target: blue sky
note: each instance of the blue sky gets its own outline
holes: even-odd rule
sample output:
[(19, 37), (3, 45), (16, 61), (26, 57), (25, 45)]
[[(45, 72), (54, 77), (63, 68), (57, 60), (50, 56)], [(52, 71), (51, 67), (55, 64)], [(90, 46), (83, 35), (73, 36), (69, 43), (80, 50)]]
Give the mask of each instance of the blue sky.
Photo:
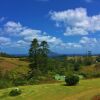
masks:
[(36, 38), (40, 41), (46, 40), (49, 44), (50, 45), (50, 49), (55, 52), (65, 54), (82, 53), (86, 53), (87, 50), (91, 50), (94, 53), (100, 53), (100, 4), (100, 0), (0, 0), (0, 47), (2, 51), (13, 54), (23, 54), (27, 53), (30, 45), (30, 41), (32, 41), (32, 39)]

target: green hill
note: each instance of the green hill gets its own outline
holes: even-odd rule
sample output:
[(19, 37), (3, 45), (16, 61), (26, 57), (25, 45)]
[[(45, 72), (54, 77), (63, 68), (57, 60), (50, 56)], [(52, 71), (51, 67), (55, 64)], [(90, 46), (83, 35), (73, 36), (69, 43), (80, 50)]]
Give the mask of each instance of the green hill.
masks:
[(76, 86), (65, 86), (63, 85), (64, 83), (47, 84), (38, 85), (34, 85), (26, 86), (18, 87), (22, 89), (22, 94), (18, 96), (12, 97), (11, 97), (8, 95), (10, 90), (13, 88), (4, 89), (0, 90), (0, 100), (91, 100), (91, 97), (92, 99), (95, 95), (100, 94), (100, 79), (93, 79), (89, 80), (84, 80), (80, 81), (80, 83)]

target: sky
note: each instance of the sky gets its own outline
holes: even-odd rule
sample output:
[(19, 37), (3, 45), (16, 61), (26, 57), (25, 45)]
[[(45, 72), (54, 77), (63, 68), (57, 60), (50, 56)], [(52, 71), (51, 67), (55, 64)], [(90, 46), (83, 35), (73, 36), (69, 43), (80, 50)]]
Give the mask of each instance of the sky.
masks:
[(29, 48), (32, 40), (35, 38), (37, 38), (39, 42), (44, 41), (44, 40), (48, 42), (50, 50), (56, 53), (65, 54), (81, 54), (85, 53), (89, 50), (90, 50), (95, 54), (100, 54), (100, 0), (0, 0), (0, 51), (6, 52), (12, 54), (24, 54), (28, 53)]

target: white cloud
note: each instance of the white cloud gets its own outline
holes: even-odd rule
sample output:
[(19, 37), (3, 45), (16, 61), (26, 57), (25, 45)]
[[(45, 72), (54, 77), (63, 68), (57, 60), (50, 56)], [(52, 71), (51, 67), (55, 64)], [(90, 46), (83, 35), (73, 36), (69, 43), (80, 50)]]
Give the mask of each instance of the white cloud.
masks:
[(19, 39), (20, 38), (22, 39), (20, 40), (16, 41), (18, 40), (13, 41), (11, 46), (13, 47), (14, 46), (19, 46), (17, 47), (29, 45), (31, 41), (35, 38), (36, 38), (40, 41), (46, 40), (44, 41), (46, 41), (50, 44), (55, 45), (53, 46), (57, 45), (61, 45), (59, 44), (62, 43), (62, 40), (58, 38), (48, 35), (46, 32), (42, 32), (41, 30), (32, 29), (32, 28), (25, 27), (18, 22), (19, 23), (17, 23), (13, 21), (11, 21), (7, 22), (4, 26), (4, 29), (2, 29), (3, 33), (9, 36), (9, 37), (13, 36), (13, 38), (16, 38), (17, 35)]
[(46, 41), (51, 44), (56, 45), (60, 45), (58, 44), (62, 43), (62, 40), (58, 38), (51, 36), (47, 35), (43, 35), (37, 34), (38, 35), (24, 37), (24, 41), (25, 40), (29, 42), (33, 40), (35, 38), (36, 38), (40, 41)]
[(36, 37), (37, 35), (42, 33), (41, 30), (38, 30), (27, 28), (25, 29), (19, 33), (21, 36), (28, 37)]
[(96, 38), (94, 38), (82, 37), (80, 41), (80, 44), (88, 46), (95, 46), (98, 42)]
[(65, 31), (64, 29), (64, 35), (88, 35), (90, 33), (94, 33), (98, 31), (100, 31), (100, 14), (92, 16), (88, 16), (87, 11), (85, 8), (78, 8), (74, 9), (71, 9), (63, 11), (58, 12), (54, 11), (55, 12), (50, 12), (50, 15), (52, 20), (56, 21), (56, 25), (59, 27), (60, 25), (60, 27), (64, 27)]
[[(12, 40), (12, 38), (0, 37), (0, 43), (7, 45), (9, 45), (11, 47), (19, 47), (17, 48), (25, 47), (29, 46), (31, 42), (34, 38), (36, 38), (40, 41), (38, 42), (43, 41), (44, 41), (44, 40), (48, 42), (51, 48), (59, 47), (57, 48), (61, 49), (76, 48), (83, 48), (81, 47), (87, 44), (87, 43), (91, 45), (92, 46), (94, 46), (98, 41), (94, 38), (82, 37), (81, 40), (80, 40), (77, 42), (65, 42), (61, 39), (53, 36), (48, 35), (48, 33), (44, 32), (43, 32), (40, 30), (38, 30), (30, 28), (27, 27), (22, 25), (22, 24), (11, 21), (9, 22), (7, 22), (4, 26), (4, 33), (3, 31), (4, 35), (3, 33), (4, 36), (6, 31), (6, 35), (9, 37), (11, 37), (12, 34), (13, 38)], [(69, 28), (69, 33), (67, 31), (67, 34), (75, 33), (73, 34), (77, 34), (76, 33), (75, 31), (79, 32), (80, 31), (84, 33), (84, 30), (81, 29), (77, 30), (79, 29), (74, 29), (74, 30), (70, 29), (70, 26)], [(18, 36), (16, 40), (16, 35)], [(87, 34), (86, 32), (85, 34)], [(74, 32), (71, 32), (72, 31)]]
[(25, 47), (29, 46), (29, 43), (23, 40), (18, 40), (15, 44), (15, 46), (20, 47)]
[(72, 27), (74, 28), (68, 27), (67, 27), (65, 32), (64, 35), (88, 35), (88, 32), (82, 28)]
[(61, 46), (65, 48), (79, 48), (90, 47), (90, 48), (95, 46), (98, 45), (99, 45), (99, 43), (97, 39), (95, 38), (83, 37), (77, 42), (73, 42), (61, 43)]
[(11, 44), (11, 39), (9, 38), (4, 37), (0, 37), (0, 45), (7, 45)]
[(78, 43), (66, 43), (66, 48), (81, 48), (82, 46)]
[(20, 35), (17, 33), (19, 33), (24, 29), (26, 28), (22, 26), (19, 22), (17, 23), (13, 21), (8, 21), (4, 26), (4, 30), (6, 33), (10, 33), (12, 35)]

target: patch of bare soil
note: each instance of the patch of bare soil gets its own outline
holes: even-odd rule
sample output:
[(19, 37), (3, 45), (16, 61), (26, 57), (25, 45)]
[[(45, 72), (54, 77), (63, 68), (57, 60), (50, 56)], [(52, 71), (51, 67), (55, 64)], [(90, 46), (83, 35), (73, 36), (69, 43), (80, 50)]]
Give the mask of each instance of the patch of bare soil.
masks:
[(100, 95), (97, 95), (93, 97), (92, 100), (100, 100)]

